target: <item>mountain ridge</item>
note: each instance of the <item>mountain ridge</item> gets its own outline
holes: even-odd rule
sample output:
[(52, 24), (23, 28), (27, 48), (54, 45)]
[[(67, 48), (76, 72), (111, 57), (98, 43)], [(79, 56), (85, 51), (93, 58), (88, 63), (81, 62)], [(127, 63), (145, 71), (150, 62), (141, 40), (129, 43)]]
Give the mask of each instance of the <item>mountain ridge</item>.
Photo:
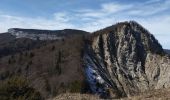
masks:
[(169, 55), (170, 54), (170, 50), (169, 49), (165, 49), (165, 53), (166, 51)]
[[(170, 60), (167, 55), (164, 51), (162, 47), (152, 34), (145, 29), (140, 25), (133, 21), (125, 22), (119, 23), (110, 27), (95, 32), (86, 48), (88, 48), (85, 53), (84, 59), (87, 70), (91, 70), (91, 74), (86, 73), (87, 79), (91, 81), (88, 82), (94, 86), (91, 87), (94, 93), (100, 93), (100, 91), (96, 91), (95, 89), (99, 90), (102, 89), (102, 91), (107, 91), (108, 87), (111, 88), (114, 95), (113, 97), (125, 96), (129, 96), (152, 89), (169, 88), (168, 80), (169, 81), (168, 77), (170, 77), (168, 73), (170, 70), (169, 63)], [(95, 86), (96, 83), (100, 83), (101, 87)], [(98, 79), (99, 76), (103, 82), (101, 82)], [(167, 68), (166, 72), (163, 68)], [(96, 73), (98, 75), (92, 75)], [(95, 77), (91, 78), (88, 77)], [(161, 64), (164, 63), (164, 65)], [(97, 80), (97, 82), (94, 81)]]
[(56, 30), (46, 30), (32, 29), (28, 29), (14, 28), (10, 28), (12, 29), (8, 29), (8, 33), (10, 33), (15, 36), (17, 37), (15, 38), (25, 38), (23, 37), (28, 38), (35, 40), (51, 40), (62, 39), (66, 37), (70, 37), (76, 35), (80, 35), (87, 34), (89, 33), (81, 30), (72, 29)]
[[(68, 37), (64, 35), (64, 38), (60, 39), (56, 38), (49, 39), (48, 36), (44, 36), (38, 34), (39, 37), (43, 37), (43, 39), (38, 39), (36, 33), (34, 29), (29, 33), (25, 32), (8, 33), (7, 38), (1, 38), (1, 36), (4, 37), (4, 33), (0, 35), (0, 40), (4, 41), (5, 40), (12, 35), (11, 41), (15, 43), (16, 41), (21, 40), (27, 38), (30, 42), (32, 46), (37, 43), (38, 47), (36, 46), (32, 48), (21, 51), (12, 53), (14, 54), (3, 55), (0, 59), (0, 82), (11, 78), (11, 76), (22, 76), (30, 82), (29, 85), (40, 93), (45, 99), (50, 98), (63, 93), (69, 92), (97, 94), (102, 98), (113, 98), (128, 97), (132, 96), (137, 95), (144, 92), (158, 89), (169, 88), (170, 86), (169, 74), (170, 70), (170, 58), (169, 54), (167, 54), (158, 41), (151, 33), (138, 23), (134, 21), (128, 21), (124, 22), (120, 22), (116, 24), (94, 32), (90, 34), (88, 32), (80, 31), (77, 33), (72, 34), (69, 30), (62, 30), (69, 34)], [(22, 45), (11, 47), (17, 50), (21, 50), (18, 48)], [(19, 33), (20, 37), (13, 37)], [(39, 44), (40, 41), (45, 41), (45, 43)], [(12, 42), (6, 41), (7, 43), (11, 43)], [(44, 32), (42, 30), (40, 33)], [(23, 37), (22, 35), (26, 33)], [(7, 47), (2, 47), (2, 49)]]

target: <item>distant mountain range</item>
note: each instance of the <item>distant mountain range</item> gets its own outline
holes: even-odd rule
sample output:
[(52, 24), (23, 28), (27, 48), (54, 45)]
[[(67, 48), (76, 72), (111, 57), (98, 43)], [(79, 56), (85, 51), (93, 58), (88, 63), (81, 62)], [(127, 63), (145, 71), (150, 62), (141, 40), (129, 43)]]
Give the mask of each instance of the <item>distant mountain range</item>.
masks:
[(16, 28), (12, 28), (8, 30), (8, 33), (10, 33), (15, 36), (17, 37), (15, 38), (23, 38), (21, 37), (29, 38), (35, 40), (39, 39), (40, 40), (50, 40), (61, 39), (65, 37), (76, 35), (86, 34), (89, 33), (84, 31), (71, 29), (57, 30), (46, 30), (30, 29), (24, 29)]
[(169, 55), (170, 54), (170, 50), (165, 49), (165, 53), (166, 51)]
[(157, 40), (150, 32), (134, 21), (125, 21), (127, 22), (122, 22), (91, 33), (79, 30), (68, 29), (51, 31), (51, 30), (22, 29), (16, 28), (9, 29), (7, 33), (0, 34), (0, 94), (1, 92), (0, 99), (17, 99), (21, 98), (24, 100), (40, 100), (52, 98), (60, 94), (67, 93), (80, 93), (97, 94), (97, 97), (108, 99), (126, 97), (137, 95), (144, 92), (151, 93), (151, 89), (155, 91), (158, 89), (161, 90), (170, 88), (170, 55), (168, 54), (169, 50), (164, 50)]

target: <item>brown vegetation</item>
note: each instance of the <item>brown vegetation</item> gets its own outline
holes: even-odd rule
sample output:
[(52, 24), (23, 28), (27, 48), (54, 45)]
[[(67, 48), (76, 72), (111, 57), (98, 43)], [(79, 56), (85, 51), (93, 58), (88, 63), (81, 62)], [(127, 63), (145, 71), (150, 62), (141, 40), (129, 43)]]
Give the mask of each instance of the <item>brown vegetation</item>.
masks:
[(43, 99), (38, 91), (37, 92), (34, 88), (30, 87), (28, 81), (24, 78), (17, 76), (13, 77), (15, 76), (12, 77), (7, 79), (3, 81), (0, 81), (0, 100), (43, 100)]
[(84, 41), (83, 36), (73, 36), (75, 37), (65, 39), (60, 41), (53, 42), (49, 44), (45, 45), (40, 45), (40, 47), (29, 50), (26, 50), (22, 52), (16, 53), (15, 54), (3, 57), (0, 60), (0, 80), (5, 80), (15, 75), (20, 76), (26, 79), (30, 82), (29, 85), (34, 88), (41, 93), (42, 96), (46, 98), (48, 97), (52, 97), (58, 94), (68, 92), (81, 92), (86, 85), (85, 84), (84, 75), (82, 65), (82, 57), (83, 53)]

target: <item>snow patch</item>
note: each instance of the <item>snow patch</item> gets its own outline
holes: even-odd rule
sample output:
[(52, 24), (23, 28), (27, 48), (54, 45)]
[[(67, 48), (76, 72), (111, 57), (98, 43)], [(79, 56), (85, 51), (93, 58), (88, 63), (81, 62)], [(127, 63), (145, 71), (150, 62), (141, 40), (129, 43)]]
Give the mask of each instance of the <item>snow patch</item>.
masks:
[(105, 92), (104, 86), (105, 88), (104, 84), (105, 86), (105, 82), (102, 77), (101, 77), (99, 73), (95, 68), (97, 68), (91, 59), (88, 55), (85, 55), (84, 59), (85, 63), (85, 71), (87, 80), (89, 83), (91, 89), (93, 93), (102, 94), (104, 92)]

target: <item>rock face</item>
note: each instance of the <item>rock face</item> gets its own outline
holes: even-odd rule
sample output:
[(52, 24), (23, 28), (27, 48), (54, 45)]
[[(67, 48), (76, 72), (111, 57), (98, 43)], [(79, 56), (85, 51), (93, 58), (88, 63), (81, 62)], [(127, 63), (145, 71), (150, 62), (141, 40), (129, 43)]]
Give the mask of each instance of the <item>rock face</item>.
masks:
[(84, 60), (86, 71), (87, 80), (91, 86), (91, 90), (95, 93), (102, 94), (107, 94), (108, 90), (112, 90), (112, 97), (123, 96), (130, 96), (142, 92), (149, 90), (157, 89), (166, 88), (170, 87), (170, 59), (164, 51), (159, 43), (152, 34), (151, 34), (139, 24), (133, 21), (128, 22), (123, 22), (93, 33), (85, 48), (86, 48), (84, 56)]
[(39, 39), (40, 40), (51, 40), (62, 39), (66, 37), (67, 36), (76, 35), (81, 34), (79, 35), (86, 34), (87, 34), (87, 32), (79, 30), (68, 29), (62, 30), (45, 30), (29, 29), (22, 29), (16, 28), (12, 28), (8, 30), (8, 33), (10, 33), (15, 36), (17, 37), (15, 38), (29, 38), (35, 40)]

